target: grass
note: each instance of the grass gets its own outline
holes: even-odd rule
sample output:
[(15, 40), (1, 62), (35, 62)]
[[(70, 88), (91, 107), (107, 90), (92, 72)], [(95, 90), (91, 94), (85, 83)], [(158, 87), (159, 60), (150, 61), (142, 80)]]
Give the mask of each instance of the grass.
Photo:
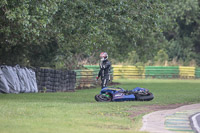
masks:
[(77, 90), (76, 92), (62, 93), (42, 93), (32, 94), (34, 93), (26, 94), (4, 94), (0, 95), (0, 133), (27, 133), (31, 132), (44, 133), (64, 133), (69, 132), (74, 133), (78, 132), (84, 133), (97, 132), (99, 133), (104, 132), (108, 133), (110, 132), (119, 133), (140, 132), (138, 131), (141, 126), (141, 121), (142, 115), (135, 117), (130, 117), (132, 113), (138, 111), (136, 106), (153, 105), (163, 105), (181, 103), (185, 104), (198, 103), (200, 102), (200, 80), (156, 80), (145, 79), (141, 80), (117, 80), (122, 84), (119, 86), (129, 90), (138, 86), (141, 87), (148, 88), (154, 94), (155, 98), (153, 101), (145, 102), (121, 102), (99, 103), (94, 100), (94, 95), (100, 92), (100, 88), (95, 89), (81, 90)]

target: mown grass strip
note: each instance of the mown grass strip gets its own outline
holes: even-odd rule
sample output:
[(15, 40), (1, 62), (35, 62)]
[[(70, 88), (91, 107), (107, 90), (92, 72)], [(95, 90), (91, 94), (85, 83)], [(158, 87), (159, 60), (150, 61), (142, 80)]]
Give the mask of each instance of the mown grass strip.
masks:
[(0, 97), (0, 128), (2, 133), (27, 133), (32, 132), (53, 133), (57, 132), (62, 133), (70, 132), (77, 133), (93, 133), (97, 132), (116, 133), (126, 133), (139, 132), (142, 116), (150, 111), (147, 107), (145, 112), (144, 112), (138, 116), (139, 107), (161, 106), (165, 105), (167, 106), (173, 104), (185, 104), (200, 103), (200, 97), (198, 93), (200, 90), (200, 80), (144, 80), (121, 80), (115, 81), (121, 83), (120, 87), (129, 90), (139, 86), (140, 87), (147, 88), (153, 93), (155, 97), (152, 101), (146, 102), (120, 102), (100, 103), (95, 101), (94, 96), (100, 92), (100, 88), (84, 90), (77, 90), (76, 92), (62, 93), (41, 93), (35, 94), (31, 93), (27, 94), (7, 94), (9, 95), (1, 94)]

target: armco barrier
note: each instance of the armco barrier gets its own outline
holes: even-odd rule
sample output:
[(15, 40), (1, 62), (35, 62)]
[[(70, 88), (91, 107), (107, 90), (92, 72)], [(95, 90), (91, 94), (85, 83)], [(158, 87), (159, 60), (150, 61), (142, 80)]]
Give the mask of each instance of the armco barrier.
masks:
[[(94, 79), (98, 74), (100, 69), (99, 65), (84, 65), (84, 68), (91, 70), (93, 70)], [(111, 81), (113, 78), (113, 67), (111, 67), (110, 73)]]
[[(84, 68), (86, 69), (76, 70), (75, 69), (76, 74), (76, 78), (77, 82), (76, 85), (76, 89), (90, 88), (95, 86), (100, 83), (100, 79), (99, 82), (96, 82), (96, 75), (97, 77), (100, 69), (98, 65), (84, 65)], [(111, 74), (110, 72), (111, 78), (111, 83), (112, 81), (112, 67), (111, 70)]]
[(144, 68), (143, 66), (130, 66), (116, 65), (111, 66), (113, 67), (113, 79), (130, 79), (128, 78), (133, 79), (140, 78), (144, 78), (145, 74), (144, 76), (145, 73)]
[(84, 65), (84, 68), (91, 70), (93, 70), (93, 74), (94, 78), (98, 75), (100, 68), (98, 65)]
[(181, 66), (179, 67), (180, 73), (180, 78), (195, 78), (195, 67), (191, 67)]
[(196, 78), (200, 78), (200, 68), (196, 68), (195, 71), (195, 76)]
[[(150, 78), (167, 79), (176, 78), (200, 78), (200, 68), (191, 67), (173, 66), (130, 66), (116, 65), (112, 65), (111, 76), (112, 78), (110, 79), (131, 79)], [(85, 69), (81, 70), (75, 70), (77, 74), (77, 78), (76, 76), (77, 81), (77, 85), (79, 88), (90, 87), (95, 86), (96, 84), (95, 78), (98, 74), (99, 70), (99, 66), (97, 65), (84, 65)]]
[(81, 69), (83, 70), (75, 70), (76, 74), (76, 78), (77, 82), (76, 85), (76, 89), (89, 88), (94, 86), (95, 84), (95, 80), (93, 70)]
[(179, 67), (177, 66), (145, 66), (145, 77), (148, 78), (179, 78)]

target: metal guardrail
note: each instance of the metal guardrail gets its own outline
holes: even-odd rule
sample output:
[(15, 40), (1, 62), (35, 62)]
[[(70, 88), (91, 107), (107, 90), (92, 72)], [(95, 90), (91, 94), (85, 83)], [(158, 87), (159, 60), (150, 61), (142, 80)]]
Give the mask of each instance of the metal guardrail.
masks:
[[(79, 70), (75, 70), (76, 74), (76, 81), (77, 81), (76, 85), (76, 89), (89, 88), (93, 87), (100, 84), (100, 79), (97, 83), (96, 78), (97, 74), (98, 76), (99, 70), (99, 66), (97, 65), (88, 65), (84, 66), (85, 68), (86, 69)], [(113, 78), (112, 73), (112, 69), (111, 71), (111, 83)]]
[[(200, 68), (191, 67), (179, 66), (130, 66), (116, 65), (112, 65), (111, 75), (112, 79), (139, 79), (150, 78), (165, 79), (182, 78), (180, 79), (193, 78), (200, 78)], [(76, 82), (77, 80), (76, 87), (77, 89), (88, 88), (90, 88), (95, 86), (98, 84), (95, 80), (95, 78), (98, 74), (99, 70), (99, 66), (97, 65), (84, 65), (85, 69), (79, 70), (75, 70), (76, 74)]]
[(200, 78), (200, 68), (196, 68), (195, 71), (195, 76), (196, 78)]
[(145, 66), (145, 78), (161, 78), (165, 79), (168, 78), (166, 79), (171, 78), (177, 78), (181, 77), (179, 75), (180, 70), (179, 72), (179, 67), (177, 66)]

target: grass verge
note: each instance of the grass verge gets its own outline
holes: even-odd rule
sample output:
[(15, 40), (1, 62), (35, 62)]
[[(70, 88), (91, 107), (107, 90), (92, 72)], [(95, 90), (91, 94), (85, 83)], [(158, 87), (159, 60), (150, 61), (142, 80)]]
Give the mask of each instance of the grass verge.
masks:
[(142, 87), (147, 88), (154, 94), (155, 98), (153, 101), (145, 102), (121, 102), (99, 103), (94, 100), (94, 96), (99, 93), (100, 89), (101, 88), (84, 90), (79, 90), (75, 92), (65, 93), (44, 93), (32, 94), (34, 93), (26, 94), (4, 94), (0, 95), (0, 125), (1, 133), (27, 133), (31, 132), (54, 133), (54, 132), (63, 133), (69, 132), (76, 133), (104, 132), (109, 133), (109, 132), (122, 133), (137, 132), (141, 126), (141, 119), (144, 114), (151, 111), (150, 109), (139, 114), (136, 113), (152, 106), (166, 106), (173, 104), (185, 104), (200, 103), (200, 97), (199, 93), (200, 89), (200, 80), (157, 80), (143, 79), (141, 80), (116, 80), (122, 84), (117, 86), (119, 86), (129, 90), (136, 87)]

